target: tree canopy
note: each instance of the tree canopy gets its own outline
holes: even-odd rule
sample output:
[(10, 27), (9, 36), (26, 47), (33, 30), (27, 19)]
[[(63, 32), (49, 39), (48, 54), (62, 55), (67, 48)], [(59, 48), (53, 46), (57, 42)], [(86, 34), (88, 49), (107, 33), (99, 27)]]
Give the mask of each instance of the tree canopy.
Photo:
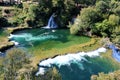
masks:
[[(107, 36), (111, 37), (110, 36), (115, 33), (113, 33), (116, 27), (119, 27), (120, 23), (119, 8), (117, 7), (120, 7), (120, 5), (117, 5), (120, 3), (117, 1), (106, 1), (100, 0), (102, 1), (96, 1), (96, 4), (95, 5), (91, 7), (83, 8), (80, 12), (80, 13), (76, 19), (74, 23), (75, 24), (71, 24), (69, 25), (71, 33), (73, 34), (77, 34), (77, 33), (81, 32), (83, 33), (87, 31), (87, 33), (89, 28), (90, 30), (88, 31), (91, 31), (93, 35), (102, 36)], [(79, 24), (76, 24), (77, 23)]]

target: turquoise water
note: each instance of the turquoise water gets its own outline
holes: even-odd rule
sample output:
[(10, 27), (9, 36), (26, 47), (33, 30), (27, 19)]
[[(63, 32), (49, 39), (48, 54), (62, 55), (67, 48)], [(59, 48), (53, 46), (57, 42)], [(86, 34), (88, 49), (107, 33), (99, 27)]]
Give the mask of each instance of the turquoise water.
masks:
[(21, 46), (28, 48), (32, 48), (31, 47), (35, 48), (37, 47), (46, 49), (46, 50), (54, 48), (62, 48), (72, 46), (72, 45), (84, 43), (89, 41), (91, 39), (88, 37), (82, 36), (78, 36), (70, 35), (70, 34), (69, 30), (61, 29), (57, 30), (41, 29), (30, 29), (32, 30), (27, 30), (19, 31), (15, 33), (12, 35), (10, 40), (18, 42), (20, 45)]
[[(23, 47), (29, 50), (29, 49), (34, 48), (33, 50), (40, 48), (44, 49), (45, 50), (50, 50), (54, 48), (60, 49), (61, 48), (65, 48), (74, 45), (84, 43), (90, 41), (90, 38), (88, 37), (82, 36), (78, 36), (70, 35), (69, 30), (61, 29), (57, 30), (53, 30), (37, 29), (30, 29), (32, 30), (27, 30), (19, 31), (15, 33), (11, 36), (10, 40), (15, 41), (19, 43), (18, 47)], [(111, 72), (120, 68), (118, 66), (113, 64), (110, 60), (104, 57), (96, 56), (98, 57), (92, 57), (92, 58), (88, 56), (84, 56), (83, 59), (81, 59), (77, 61), (73, 58), (72, 63), (65, 64), (63, 60), (62, 59), (64, 58), (61, 58), (61, 64), (64, 64), (60, 66), (58, 64), (51, 64), (51, 65), (56, 67), (62, 76), (62, 79), (65, 80), (90, 80), (90, 76), (94, 74), (98, 74), (100, 72), (104, 72), (106, 73)], [(68, 60), (70, 59), (65, 59)], [(57, 61), (55, 62), (57, 63)], [(63, 63), (62, 62), (63, 61)]]
[[(113, 63), (109, 62), (106, 58), (106, 60), (99, 57), (93, 58), (86, 57), (88, 58), (85, 58), (89, 61), (82, 61), (76, 64), (77, 63), (71, 63), (70, 66), (66, 65), (62, 66), (59, 68), (57, 67), (62, 76), (62, 79), (65, 80), (90, 80), (91, 75), (96, 74), (100, 73), (98, 72), (102, 72), (106, 73), (111, 72), (115, 70), (116, 70), (118, 69), (114, 67), (116, 66), (113, 67)], [(84, 68), (85, 69), (81, 69), (79, 65), (77, 64), (82, 64)]]

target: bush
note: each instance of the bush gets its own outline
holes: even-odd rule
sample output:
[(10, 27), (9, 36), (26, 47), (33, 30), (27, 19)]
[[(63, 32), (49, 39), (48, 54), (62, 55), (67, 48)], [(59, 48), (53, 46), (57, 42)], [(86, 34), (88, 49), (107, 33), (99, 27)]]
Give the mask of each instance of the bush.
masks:
[(2, 16), (2, 9), (0, 7), (0, 19)]
[(39, 75), (37, 78), (36, 76), (36, 80), (62, 80), (61, 76), (56, 69), (57, 68), (51, 68), (53, 69), (49, 69), (44, 75)]
[(24, 52), (21, 50), (15, 48), (13, 49), (12, 49), (8, 51), (7, 50), (7, 55), (3, 61), (4, 73), (4, 80), (15, 80), (17, 77), (18, 76), (17, 73), (19, 69), (23, 68), (23, 64), (24, 65), (29, 63), (29, 59), (26, 55), (25, 52)]
[(6, 27), (10, 25), (8, 22), (9, 21), (5, 18), (1, 17), (0, 20), (0, 27)]
[(4, 11), (6, 14), (10, 14), (10, 10), (6, 9)]
[(106, 74), (102, 73), (99, 73), (97, 77), (97, 75), (93, 75), (91, 78), (91, 80), (120, 80), (120, 70), (110, 73)]

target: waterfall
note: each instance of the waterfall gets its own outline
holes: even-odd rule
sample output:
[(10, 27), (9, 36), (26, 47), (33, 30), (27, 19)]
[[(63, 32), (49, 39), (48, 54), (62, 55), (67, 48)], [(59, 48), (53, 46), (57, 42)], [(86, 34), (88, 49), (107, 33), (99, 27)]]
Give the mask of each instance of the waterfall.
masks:
[(58, 26), (54, 20), (55, 13), (53, 13), (49, 19), (48, 23), (49, 24), (45, 27), (42, 28), (49, 29), (53, 29), (58, 27)]
[(113, 53), (112, 55), (114, 59), (115, 58), (119, 63), (120, 61), (120, 53), (119, 49), (117, 49), (114, 45), (110, 45), (109, 48), (112, 49)]
[(102, 47), (98, 49), (93, 51), (87, 52), (79, 52), (75, 54), (60, 55), (53, 58), (49, 58), (45, 60), (41, 61), (40, 61), (39, 65), (39, 69), (37, 73), (36, 72), (36, 76), (40, 75), (38, 74), (42, 75), (46, 72), (48, 68), (53, 67), (51, 66), (55, 65), (60, 68), (62, 65), (68, 65), (69, 66), (73, 63), (77, 64), (81, 70), (84, 70), (84, 65), (83, 67), (82, 61), (90, 62), (84, 57), (86, 56), (94, 58), (95, 57), (99, 56), (101, 52), (102, 54), (102, 52), (105, 53), (106, 52), (106, 48)]

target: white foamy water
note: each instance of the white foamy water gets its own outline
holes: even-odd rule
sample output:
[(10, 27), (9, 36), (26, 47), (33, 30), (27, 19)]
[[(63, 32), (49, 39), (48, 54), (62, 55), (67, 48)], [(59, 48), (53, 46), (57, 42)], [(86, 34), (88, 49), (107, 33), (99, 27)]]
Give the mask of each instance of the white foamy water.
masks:
[(50, 29), (50, 27), (48, 26), (46, 26), (41, 28), (45, 29)]
[(40, 69), (39, 67), (39, 71), (35, 74), (38, 76), (39, 74), (44, 75), (44, 74), (46, 70), (46, 69), (41, 67)]
[(1, 52), (0, 50), (0, 54), (4, 54)]
[(11, 33), (10, 36), (8, 36), (9, 39), (13, 38), (13, 35)]
[(68, 65), (68, 67), (71, 63), (75, 63), (79, 65), (77, 66), (79, 66), (81, 70), (84, 70), (84, 68), (82, 64), (79, 62), (83, 61), (87, 61), (87, 58), (86, 60), (84, 56), (95, 57), (99, 56), (100, 54), (100, 53), (104, 52), (102, 53), (106, 52), (106, 50), (103, 46), (102, 48), (100, 48), (96, 50), (88, 52), (80, 52), (72, 54), (63, 55), (57, 56), (53, 58), (49, 58), (40, 62), (39, 65), (41, 66), (45, 66), (43, 67), (41, 67), (39, 67), (39, 71), (35, 74), (38, 76), (39, 74), (43, 75), (44, 74), (46, 70), (44, 67), (48, 67), (52, 67), (54, 65), (58, 65), (56, 66), (61, 67), (63, 65)]
[(23, 38), (27, 41), (34, 41), (39, 40), (40, 42), (40, 40), (53, 39), (57, 39), (58, 37), (53, 35), (49, 35), (49, 33), (47, 32), (44, 33), (36, 36), (33, 36), (33, 35), (29, 33), (25, 33), (17, 34), (16, 35), (10, 34), (9, 38), (8, 36), (9, 39), (16, 38)]
[(15, 46), (19, 45), (19, 43), (15, 41), (10, 41), (14, 43), (14, 45), (17, 45)]

